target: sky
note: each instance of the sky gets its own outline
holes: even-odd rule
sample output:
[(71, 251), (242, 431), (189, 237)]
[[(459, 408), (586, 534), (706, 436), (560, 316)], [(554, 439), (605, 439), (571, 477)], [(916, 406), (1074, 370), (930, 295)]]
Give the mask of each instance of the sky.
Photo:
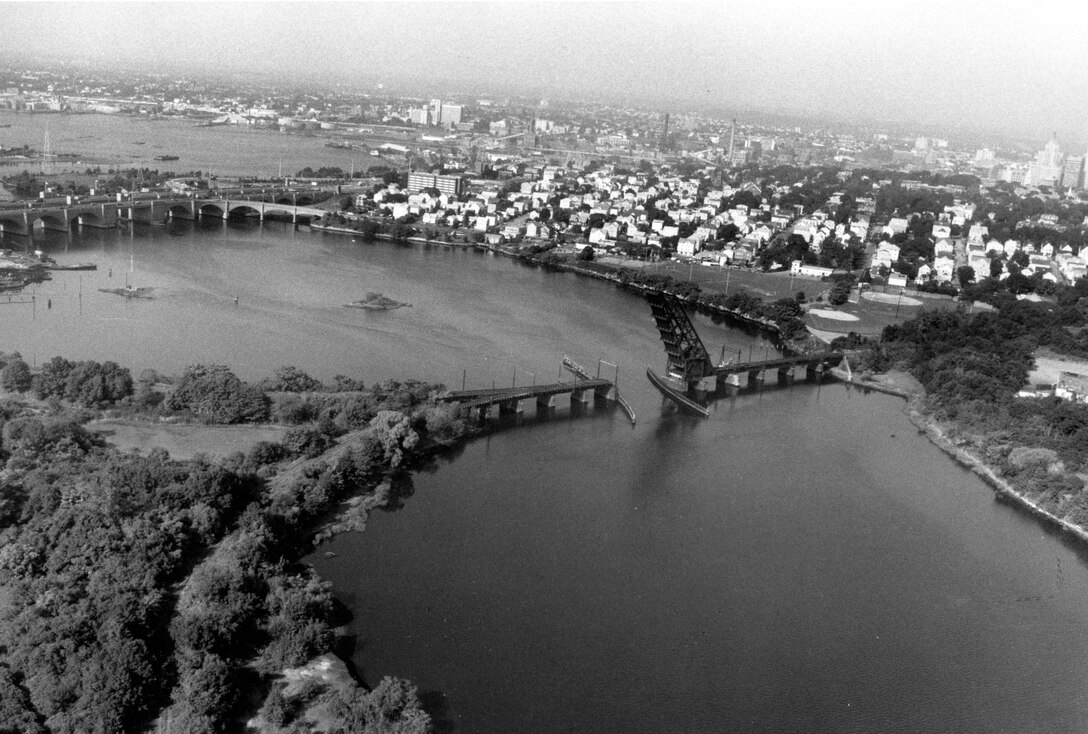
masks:
[(0, 0), (0, 22), (6, 43), (16, 38), (21, 55), (115, 60), (154, 71), (157, 65), (254, 71), (306, 70), (350, 83), (357, 78), (452, 80), (521, 89), (543, 96), (562, 96), (562, 92), (670, 100), (705, 108), (750, 109), (955, 126), (972, 125), (1012, 130), (1045, 140), (1052, 132), (1088, 141), (1088, 3), (1041, 0), (1030, 2), (946, 0), (810, 0), (680, 0), (676, 2), (257, 2), (27, 2)]

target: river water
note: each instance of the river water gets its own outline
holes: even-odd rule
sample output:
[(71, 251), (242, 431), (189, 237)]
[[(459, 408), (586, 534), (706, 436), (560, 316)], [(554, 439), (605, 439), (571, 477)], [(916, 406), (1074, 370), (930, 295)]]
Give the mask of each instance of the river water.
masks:
[[(49, 233), (34, 240), (62, 262), (95, 261), (97, 272), (64, 272), (26, 293), (33, 303), (0, 303), (1, 350), (17, 350), (38, 363), (52, 356), (117, 360), (133, 368), (175, 373), (193, 362), (229, 364), (246, 380), (268, 375), (277, 365), (294, 364), (323, 379), (341, 373), (369, 381), (411, 377), (471, 387), (555, 380), (564, 353), (595, 370), (598, 358), (620, 364), (619, 386), (640, 416), (636, 427), (607, 406), (572, 415), (565, 398), (546, 420), (529, 408), (518, 426), (478, 439), (414, 478), (414, 493), (400, 510), (374, 514), (365, 533), (339, 536), (310, 558), (352, 611), (353, 661), (370, 684), (389, 674), (411, 678), (435, 701), (440, 692), (450, 724), (461, 732), (750, 732), (1079, 732), (1088, 727), (1088, 571), (1084, 553), (1022, 513), (994, 501), (992, 491), (925, 440), (902, 414), (902, 400), (828, 383), (752, 392), (717, 401), (710, 419), (687, 418), (664, 404), (642, 374), (646, 366), (660, 367), (664, 356), (645, 301), (607, 284), (535, 269), (502, 257), (452, 248), (363, 243), (286, 225), (210, 222), (103, 232)], [(698, 316), (695, 324), (712, 352), (764, 349), (758, 338)], [(414, 306), (382, 313), (342, 307), (372, 290)], [(156, 288), (154, 301), (129, 301), (97, 290), (125, 283)]]

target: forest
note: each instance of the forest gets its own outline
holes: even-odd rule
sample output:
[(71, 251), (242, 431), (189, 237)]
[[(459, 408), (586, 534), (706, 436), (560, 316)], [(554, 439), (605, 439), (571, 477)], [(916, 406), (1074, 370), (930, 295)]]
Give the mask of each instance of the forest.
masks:
[[(331, 732), (430, 732), (431, 722), (410, 682), (393, 679), (378, 681), (372, 689), (310, 686), (299, 697), (286, 697), (276, 675), (330, 651), (335, 643), (333, 599), (330, 586), (297, 561), (331, 531), (362, 526), (369, 511), (399, 504), (411, 489), (406, 472), (431, 450), (451, 444), (467, 434), (456, 408), (435, 400), (442, 386), (392, 380), (368, 386), (341, 376), (328, 386), (289, 366), (260, 383), (245, 384), (225, 367), (194, 365), (173, 381), (148, 372), (135, 379), (119, 365), (52, 359), (34, 373), (17, 354), (0, 355), (0, 463), (0, 722), (0, 731), (22, 733), (156, 731), (165, 734), (208, 734), (241, 730), (244, 720), (258, 714), (266, 732), (306, 731), (306, 711), (321, 705)], [(179, 462), (159, 448), (143, 454), (112, 449), (84, 424), (103, 412), (156, 419), (166, 414), (209, 423), (279, 420), (292, 425), (281, 442), (263, 442), (219, 461), (201, 457)], [(348, 498), (355, 498), (351, 513), (337, 515)]]

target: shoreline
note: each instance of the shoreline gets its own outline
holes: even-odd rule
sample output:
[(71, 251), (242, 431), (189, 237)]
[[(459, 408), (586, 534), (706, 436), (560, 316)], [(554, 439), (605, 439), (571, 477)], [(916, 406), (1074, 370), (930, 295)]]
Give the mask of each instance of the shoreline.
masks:
[(848, 371), (836, 366), (829, 371), (846, 384), (901, 397), (907, 401), (904, 412), (915, 427), (926, 435), (928, 440), (944, 452), (955, 462), (970, 471), (991, 487), (997, 500), (1011, 502), (1038, 520), (1061, 530), (1088, 544), (1088, 529), (1057, 516), (1039, 505), (1018, 490), (1012, 483), (1000, 476), (996, 470), (968, 449), (958, 444), (947, 435), (941, 424), (920, 409), (924, 394), (904, 390), (875, 381), (858, 378)]
[(956, 444), (953, 439), (949, 438), (939, 423), (921, 411), (916, 398), (908, 404), (906, 414), (913, 424), (924, 433), (931, 442), (946, 453), (957, 463), (971, 471), (994, 490), (996, 499), (1013, 502), (1037, 519), (1054, 526), (1084, 542), (1088, 542), (1088, 529), (1057, 516), (1040, 506), (1016, 489), (1012, 483), (998, 475), (994, 469), (969, 450)]
[[(616, 275), (579, 267), (576, 263), (566, 262), (544, 265), (531, 256), (506, 247), (466, 242), (449, 242), (418, 237), (410, 237), (398, 240), (385, 233), (375, 233), (371, 239), (384, 241), (469, 248), (473, 248), (507, 256), (524, 262), (609, 282), (621, 288), (628, 288), (644, 292), (661, 292), (661, 290), (633, 282), (625, 283)], [(735, 319), (780, 336), (781, 330), (778, 324), (768, 320), (699, 301), (698, 299), (684, 298), (685, 302), (704, 312)], [(361, 232), (349, 228), (324, 225), (310, 224), (312, 230), (336, 234), (349, 235), (362, 238)], [(611, 266), (618, 269), (625, 266)]]

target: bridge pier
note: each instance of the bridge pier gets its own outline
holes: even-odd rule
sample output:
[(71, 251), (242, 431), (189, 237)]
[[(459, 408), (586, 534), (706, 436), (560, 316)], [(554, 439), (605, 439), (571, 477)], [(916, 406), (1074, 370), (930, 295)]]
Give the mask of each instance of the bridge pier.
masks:
[(579, 403), (584, 406), (589, 404), (590, 400), (589, 393), (592, 391), (588, 389), (574, 389), (571, 393), (571, 404)]
[(502, 401), (498, 403), (499, 409), (499, 415), (502, 416), (522, 413), (523, 409), (519, 400), (515, 399), (514, 400)]
[(701, 393), (711, 393), (716, 392), (718, 384), (717, 375), (708, 375), (692, 385), (695, 391)]
[(487, 404), (479, 407), (477, 411), (477, 421), (481, 424), (486, 422), (490, 408)]
[(551, 410), (554, 406), (554, 396), (548, 395), (546, 396), (538, 396), (536, 399), (536, 406), (538, 411), (545, 410)]
[(748, 370), (747, 376), (748, 382), (747, 381), (748, 386), (752, 386), (757, 382), (762, 383), (765, 378), (763, 369)]
[(792, 365), (786, 365), (788, 366), (781, 367), (777, 370), (778, 376), (778, 383), (781, 385), (787, 385), (792, 383), (794, 378)]
[(806, 380), (821, 380), (825, 372), (825, 366), (823, 362), (814, 362), (806, 364)]

